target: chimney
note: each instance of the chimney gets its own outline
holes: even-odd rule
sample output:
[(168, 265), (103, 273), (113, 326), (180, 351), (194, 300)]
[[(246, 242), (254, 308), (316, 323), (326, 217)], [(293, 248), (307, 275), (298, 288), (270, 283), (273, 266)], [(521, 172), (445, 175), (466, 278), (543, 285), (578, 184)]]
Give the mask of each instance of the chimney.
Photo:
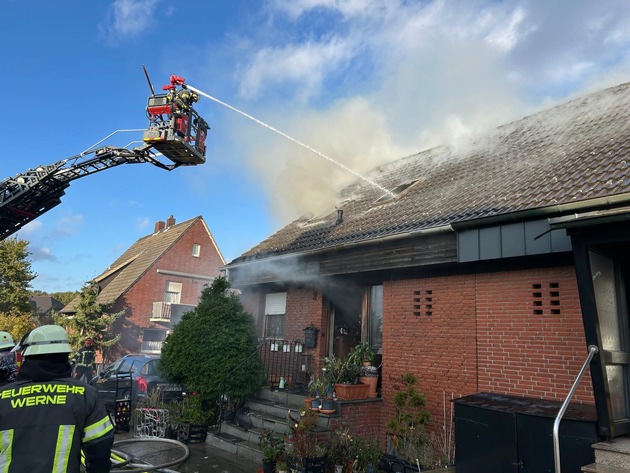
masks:
[(175, 225), (176, 222), (174, 217), (171, 215), (166, 221), (166, 228), (168, 228), (174, 225)]
[(165, 222), (163, 221), (157, 221), (155, 224), (154, 233), (156, 233), (162, 230), (164, 230), (165, 226)]

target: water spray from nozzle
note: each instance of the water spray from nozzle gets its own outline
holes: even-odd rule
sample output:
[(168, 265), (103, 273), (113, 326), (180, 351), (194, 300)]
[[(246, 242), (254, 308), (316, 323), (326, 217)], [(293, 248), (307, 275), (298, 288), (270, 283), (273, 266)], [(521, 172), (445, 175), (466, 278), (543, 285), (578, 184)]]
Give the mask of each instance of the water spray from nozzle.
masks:
[(385, 193), (393, 197), (393, 193), (366, 177), (362, 175), (338, 161), (325, 155), (325, 154), (300, 141), (273, 127), (238, 109), (188, 84), (185, 84), (187, 88), (211, 100), (240, 114), (266, 128), (303, 147), (347, 171), (371, 185), (376, 187)]

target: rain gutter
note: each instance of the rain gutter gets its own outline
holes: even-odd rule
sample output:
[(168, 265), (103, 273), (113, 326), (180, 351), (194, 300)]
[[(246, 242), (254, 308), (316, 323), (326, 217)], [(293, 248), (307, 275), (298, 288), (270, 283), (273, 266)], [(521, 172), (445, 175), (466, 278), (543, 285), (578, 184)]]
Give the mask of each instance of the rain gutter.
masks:
[(549, 218), (570, 213), (577, 213), (577, 211), (605, 206), (613, 206), (625, 203), (630, 203), (630, 193), (625, 193), (616, 195), (575, 202), (525, 210), (471, 220), (452, 223), (452, 228), (456, 231), (466, 230), (470, 229), (516, 221), (521, 221), (545, 217)]

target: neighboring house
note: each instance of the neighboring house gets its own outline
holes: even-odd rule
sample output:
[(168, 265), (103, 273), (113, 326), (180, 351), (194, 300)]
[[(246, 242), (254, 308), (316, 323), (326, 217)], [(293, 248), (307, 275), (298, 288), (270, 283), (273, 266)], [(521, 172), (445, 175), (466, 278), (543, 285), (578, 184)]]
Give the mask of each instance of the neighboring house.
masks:
[[(203, 287), (211, 283), (214, 278), (220, 276), (220, 268), (226, 263), (203, 218), (199, 216), (178, 224), (172, 216), (165, 221), (157, 222), (153, 233), (138, 240), (94, 280), (100, 287), (98, 302), (103, 303), (115, 302), (111, 312), (125, 311), (125, 315), (114, 324), (113, 333), (121, 335), (120, 343), (105, 353), (106, 361), (112, 361), (122, 354), (131, 353), (159, 353), (164, 339), (183, 314), (196, 307)], [(72, 314), (76, 299), (63, 309), (63, 313)]]
[(38, 317), (41, 325), (53, 323), (52, 316), (52, 312), (59, 312), (63, 309), (64, 305), (52, 296), (43, 295), (41, 296), (32, 296), (30, 299), (30, 303), (33, 310)]
[[(558, 403), (564, 400), (587, 357), (589, 344), (600, 348), (575, 394), (573, 402), (586, 408), (597, 421), (598, 436), (615, 437), (630, 434), (630, 325), (628, 316), (630, 267), (630, 84), (622, 84), (563, 104), (500, 127), (464, 146), (434, 148), (383, 166), (365, 176), (392, 193), (360, 180), (339, 193), (337, 211), (321, 218), (296, 220), (226, 266), (231, 286), (240, 290), (244, 306), (255, 315), (261, 338), (293, 340), (304, 337), (304, 329), (312, 324), (318, 330), (317, 347), (303, 351), (311, 356), (310, 370), (317, 378), (325, 355), (346, 353), (358, 341), (366, 341), (381, 354), (381, 404), (377, 412), (382, 435), (394, 409), (391, 401), (405, 372), (417, 374), (431, 414), (430, 429), (438, 435), (450, 432), (451, 399), (483, 392)], [(537, 434), (550, 446), (551, 429)]]

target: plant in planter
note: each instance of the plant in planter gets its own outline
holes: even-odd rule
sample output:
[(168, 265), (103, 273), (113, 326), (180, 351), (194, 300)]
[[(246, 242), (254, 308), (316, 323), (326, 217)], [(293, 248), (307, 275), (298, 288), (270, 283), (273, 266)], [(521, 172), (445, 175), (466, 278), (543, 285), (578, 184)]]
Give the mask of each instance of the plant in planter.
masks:
[(383, 452), (378, 438), (374, 435), (358, 437), (354, 440), (356, 445), (355, 452), (355, 459), (353, 463), (353, 471), (375, 473), (381, 462)]
[(364, 342), (358, 344), (352, 349), (348, 355), (348, 362), (358, 365), (366, 364), (371, 365), (373, 364), (376, 358), (376, 352), (371, 348), (369, 344)]
[(349, 467), (355, 459), (355, 441), (354, 437), (346, 427), (339, 427), (330, 434), (328, 441), (328, 461), (330, 464), (335, 466), (335, 470), (341, 470), (341, 472), (346, 473)]
[(178, 439), (185, 443), (192, 441), (205, 441), (209, 422), (211, 415), (211, 411), (207, 409), (200, 395), (194, 392), (186, 396), (181, 402), (175, 401), (170, 404), (169, 414), (171, 423)]
[(338, 399), (345, 400), (365, 399), (368, 393), (369, 387), (359, 382), (360, 365), (348, 358), (335, 357), (334, 355), (326, 359), (326, 362), (324, 367), (325, 377), (330, 385), (334, 386), (334, 392)]
[(425, 447), (428, 437), (425, 430), (425, 425), (429, 420), (429, 412), (425, 409), (426, 398), (416, 387), (418, 380), (417, 376), (412, 373), (407, 373), (400, 376), (404, 387), (395, 394), (393, 400), (395, 415), (387, 421), (387, 428), (391, 443), (390, 453), (412, 465), (416, 464), (426, 454)]
[(311, 396), (311, 408), (315, 409), (319, 409), (321, 406), (321, 400), (326, 397), (327, 385), (323, 378), (318, 378), (312, 382), (309, 386), (309, 392)]
[(285, 452), (285, 443), (283, 438), (275, 435), (273, 431), (264, 428), (260, 433), (259, 438), (259, 445), (261, 448), (263, 456), (263, 469), (265, 473), (274, 473), (278, 461), (281, 459)]
[(284, 460), (280, 460), (276, 462), (276, 469), (277, 473), (288, 473), (288, 468), (287, 464)]
[(315, 422), (310, 422), (309, 416), (313, 416), (316, 421), (318, 414), (312, 411), (307, 411), (306, 416), (298, 421), (289, 415), (290, 419), (293, 423), (291, 428), (291, 432), (287, 440), (287, 461), (290, 471), (316, 473), (325, 473), (327, 463), (326, 448), (321, 442), (315, 430)]

